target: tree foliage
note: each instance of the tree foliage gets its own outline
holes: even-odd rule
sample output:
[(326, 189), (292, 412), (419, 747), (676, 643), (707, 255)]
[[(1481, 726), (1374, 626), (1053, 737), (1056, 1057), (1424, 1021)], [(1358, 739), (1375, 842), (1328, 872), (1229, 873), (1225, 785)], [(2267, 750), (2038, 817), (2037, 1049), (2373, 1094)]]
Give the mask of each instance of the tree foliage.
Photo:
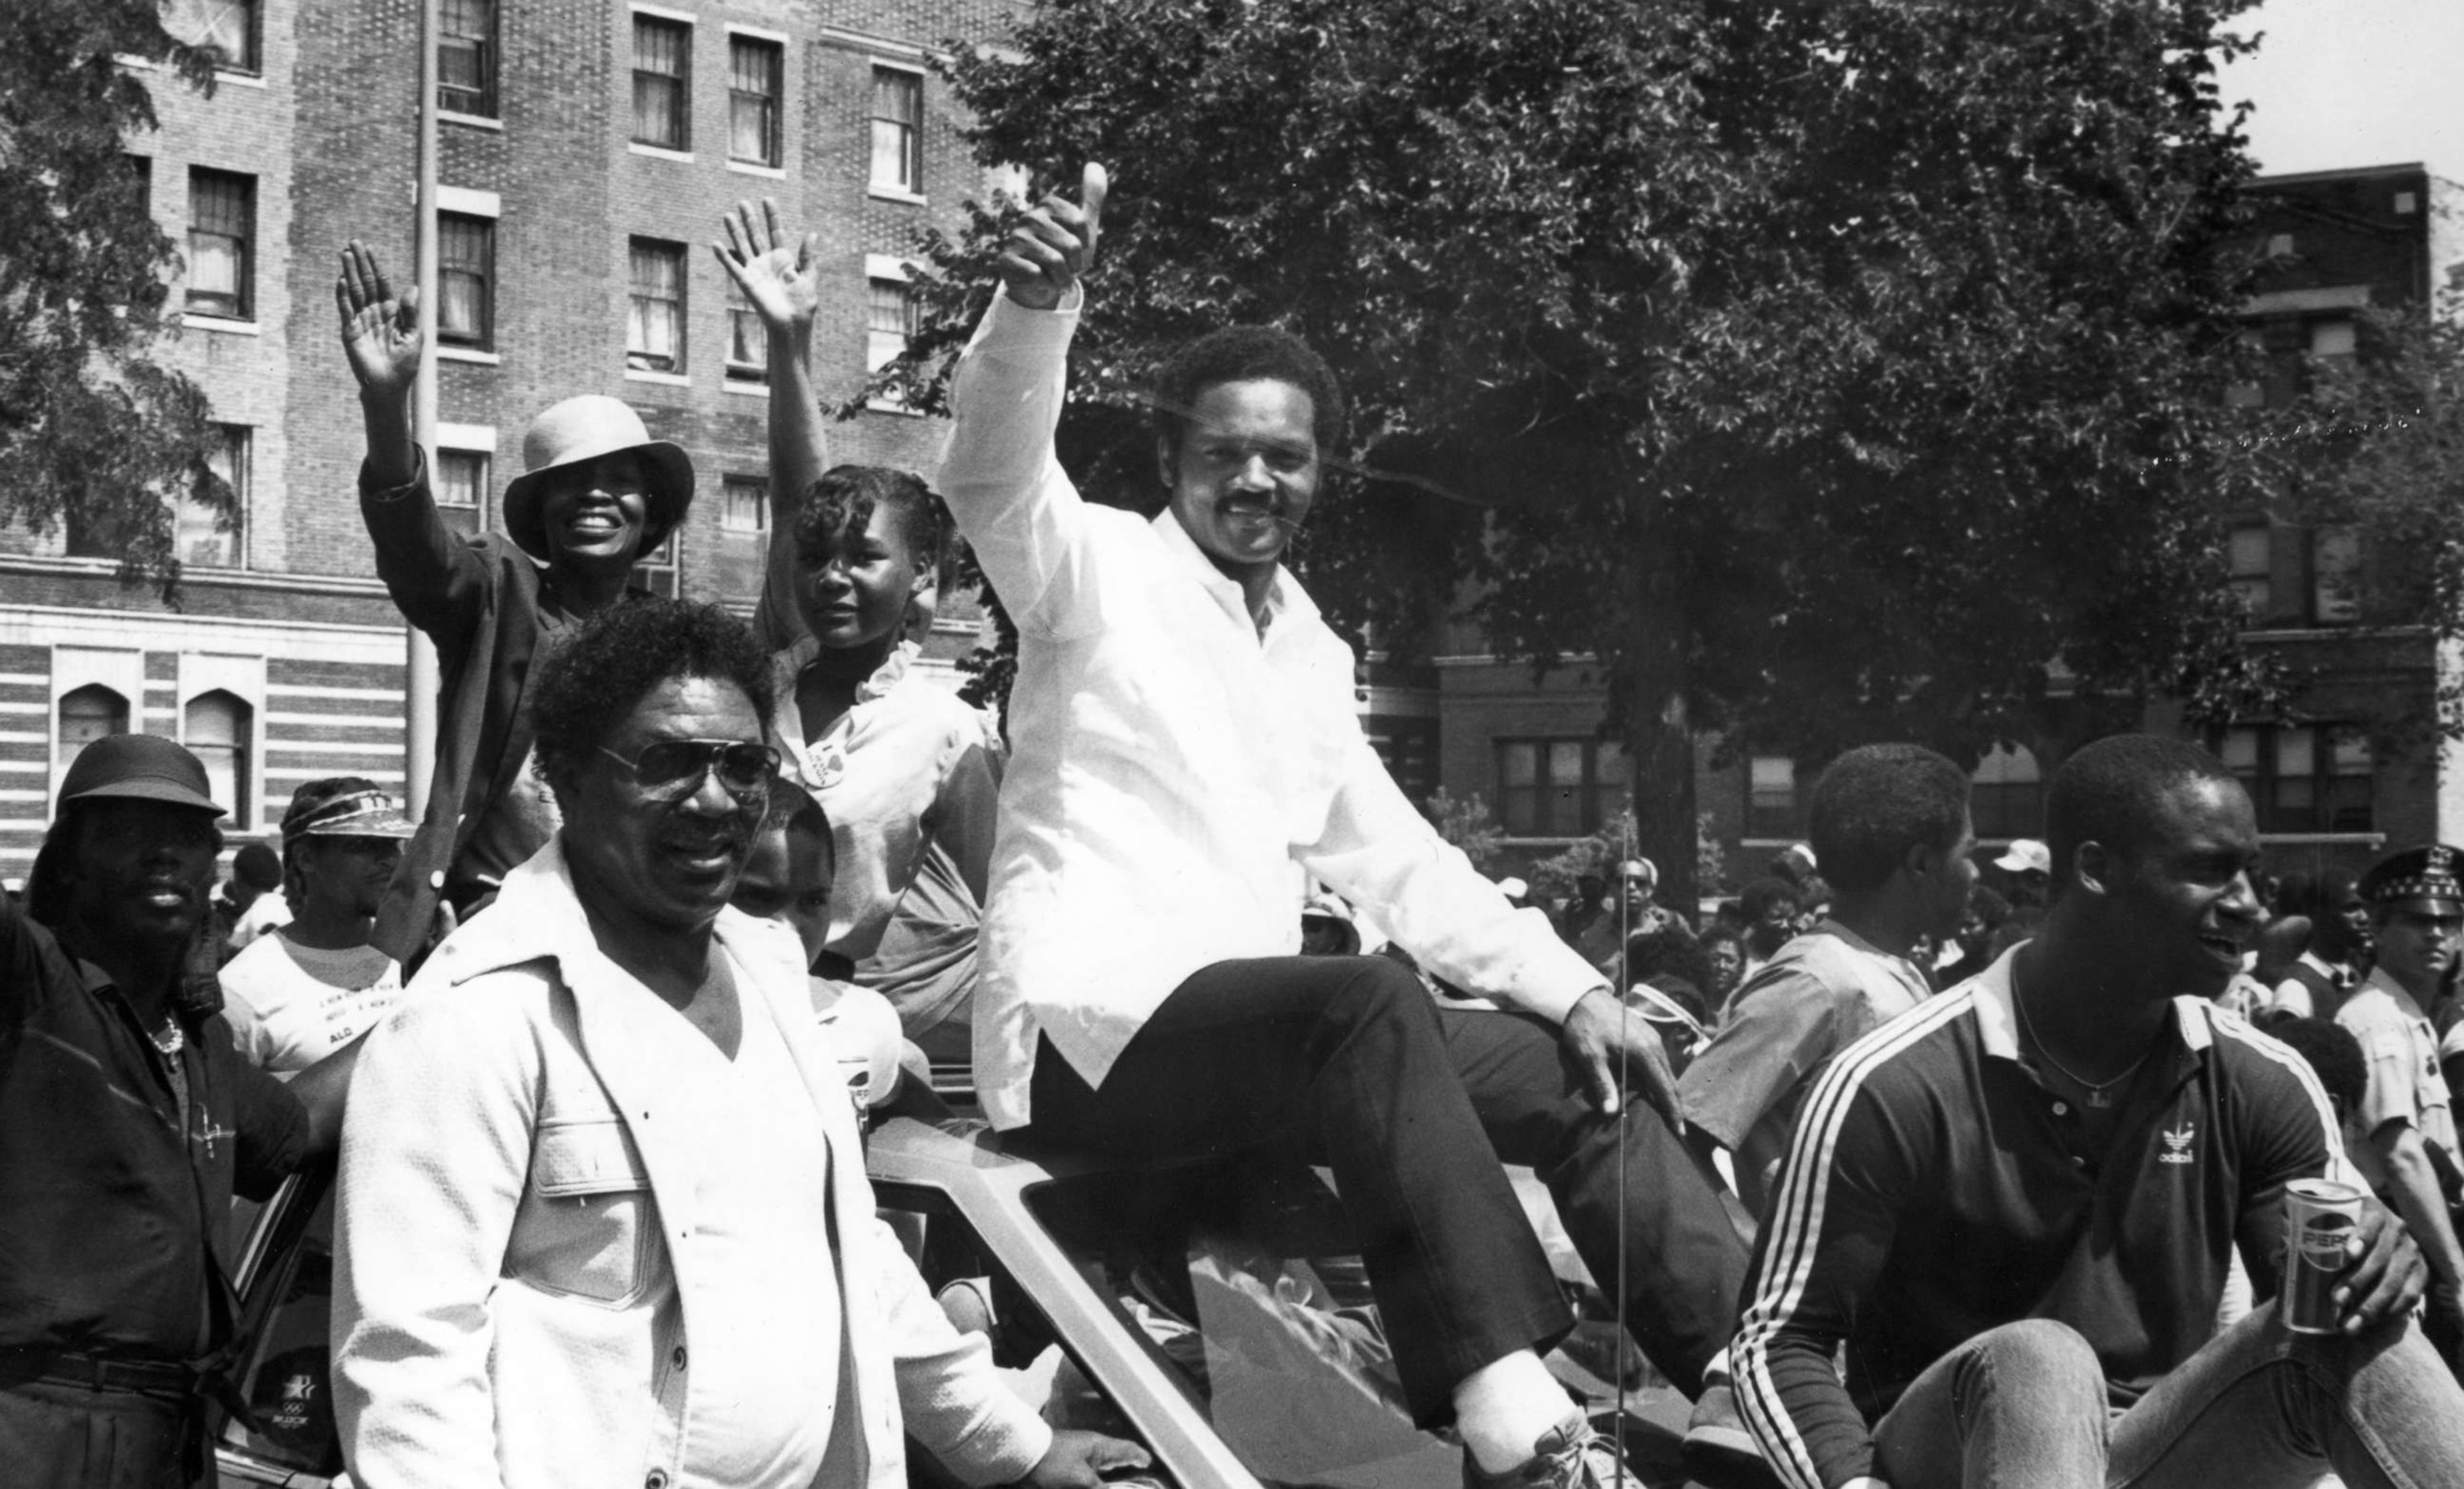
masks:
[(1484, 874), (1491, 872), (1500, 854), (1505, 834), (1485, 799), (1476, 793), (1457, 800), (1441, 786), (1430, 795), (1422, 808), (1442, 840), (1462, 850), (1474, 867)]
[(119, 556), (124, 580), (153, 580), (173, 599), (179, 571), (165, 493), (185, 493), (227, 514), (233, 494), (206, 466), (215, 438), (203, 393), (151, 355), (166, 326), (166, 289), (178, 256), (149, 214), (144, 177), (130, 160), (127, 140), (156, 124), (148, 89), (123, 57), (155, 62), (188, 86), (211, 87), (211, 55), (175, 39), (163, 29), (160, 0), (14, 0), (0, 9), (0, 517), (43, 534), (67, 529), (80, 550)]
[[(1903, 0), (1751, 6), (1683, 0), (1045, 0), (1002, 52), (962, 55), (949, 68), (985, 162), (1108, 163), (1115, 183), (1104, 253), (1078, 341), (1064, 453), (1086, 486), (1134, 505), (1156, 498), (1136, 397), (1145, 372), (1184, 337), (1233, 320), (1285, 324), (1329, 356), (1355, 405), (1355, 467), (1321, 507), (1295, 562), (1327, 607), (1403, 649), (1467, 579), (1471, 612), (1500, 652), (1544, 668), (1591, 652), (1610, 684), (1610, 730), (1628, 743), (1643, 847), (1691, 894), (1694, 734), (1815, 758), (1874, 737), (1919, 738), (1972, 758), (1990, 743), (2126, 728), (2160, 690), (2216, 712), (2263, 693), (2266, 680), (2241, 655), (2223, 566), (2221, 513), (2255, 501), (2252, 467), (2221, 395), (2235, 361), (2236, 274), (2218, 253), (2249, 167), (2234, 125), (2214, 118), (2213, 61), (2239, 45), (2220, 29), (2237, 0), (2036, 0), (1958, 9)], [(922, 404), (987, 297), (1001, 214), (983, 210), (965, 237), (933, 242), (926, 328), (893, 376)]]
[[(2365, 628), (2424, 627), (2448, 646), (2464, 645), (2464, 293), (2450, 292), (2442, 304), (2365, 311), (2358, 320), (2355, 355), (2306, 360), (2301, 395), (2270, 448), (2279, 460), (2280, 515), (2305, 526), (2350, 529), (2367, 560), (2345, 580), (2349, 592), (2340, 595)], [(2442, 677), (2436, 731), (2450, 738), (2464, 738), (2464, 696), (2453, 677)], [(2426, 720), (2387, 720), (2390, 726), (2430, 724)]]

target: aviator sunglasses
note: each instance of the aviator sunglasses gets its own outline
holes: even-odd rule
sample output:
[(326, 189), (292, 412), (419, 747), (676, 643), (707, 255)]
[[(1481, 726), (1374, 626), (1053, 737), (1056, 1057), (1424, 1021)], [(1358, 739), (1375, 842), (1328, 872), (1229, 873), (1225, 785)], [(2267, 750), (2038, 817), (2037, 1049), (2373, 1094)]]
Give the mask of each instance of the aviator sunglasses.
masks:
[(680, 800), (698, 789), (705, 776), (715, 774), (723, 789), (741, 802), (766, 799), (769, 781), (780, 761), (779, 752), (769, 745), (742, 740), (712, 739), (672, 739), (656, 741), (644, 747), (631, 760), (601, 746), (597, 751), (627, 770), (646, 796), (664, 801)]

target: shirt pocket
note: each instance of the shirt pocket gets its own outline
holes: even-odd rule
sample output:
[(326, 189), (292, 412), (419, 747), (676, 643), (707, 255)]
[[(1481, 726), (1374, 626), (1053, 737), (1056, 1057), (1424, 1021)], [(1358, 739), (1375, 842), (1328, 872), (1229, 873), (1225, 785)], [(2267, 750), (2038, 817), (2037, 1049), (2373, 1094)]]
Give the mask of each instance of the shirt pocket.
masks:
[(535, 1133), (529, 1176), (508, 1249), (506, 1275), (540, 1291), (615, 1307), (628, 1305), (641, 1298), (654, 1271), (655, 1208), (638, 1149), (620, 1120), (613, 1118), (542, 1124)]

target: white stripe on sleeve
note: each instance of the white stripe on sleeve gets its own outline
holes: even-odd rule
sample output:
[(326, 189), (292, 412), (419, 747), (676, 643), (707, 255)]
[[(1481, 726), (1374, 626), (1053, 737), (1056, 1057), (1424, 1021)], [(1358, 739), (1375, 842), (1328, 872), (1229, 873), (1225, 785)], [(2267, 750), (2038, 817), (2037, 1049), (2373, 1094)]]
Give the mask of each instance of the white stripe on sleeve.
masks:
[(1744, 1314), (1730, 1354), (1741, 1412), (1773, 1465), (1794, 1489), (1823, 1489), (1815, 1463), (1785, 1409), (1768, 1369), (1767, 1346), (1801, 1303), (1819, 1239), (1835, 1150), (1856, 1095), (1873, 1071), (1973, 1008), (1973, 991), (1939, 996), (1915, 1011), (1866, 1035), (1837, 1057), (1823, 1074), (1802, 1112), (1771, 1214), (1774, 1232), (1766, 1247), (1762, 1286)]

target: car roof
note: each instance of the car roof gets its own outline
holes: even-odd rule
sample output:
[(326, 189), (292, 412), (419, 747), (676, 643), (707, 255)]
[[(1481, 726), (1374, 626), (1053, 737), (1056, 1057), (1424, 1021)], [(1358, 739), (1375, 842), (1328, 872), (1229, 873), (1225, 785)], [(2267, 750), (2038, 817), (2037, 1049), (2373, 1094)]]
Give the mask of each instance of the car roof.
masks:
[(1043, 1181), (1108, 1174), (1142, 1174), (1216, 1167), (1221, 1160), (1202, 1158), (1160, 1162), (1104, 1154), (1090, 1150), (1063, 1147), (1012, 1132), (999, 1132), (979, 1118), (957, 1118), (932, 1125), (902, 1116), (884, 1123), (868, 1137), (868, 1172), (877, 1181), (935, 1184), (943, 1187), (979, 1183), (1012, 1193)]

